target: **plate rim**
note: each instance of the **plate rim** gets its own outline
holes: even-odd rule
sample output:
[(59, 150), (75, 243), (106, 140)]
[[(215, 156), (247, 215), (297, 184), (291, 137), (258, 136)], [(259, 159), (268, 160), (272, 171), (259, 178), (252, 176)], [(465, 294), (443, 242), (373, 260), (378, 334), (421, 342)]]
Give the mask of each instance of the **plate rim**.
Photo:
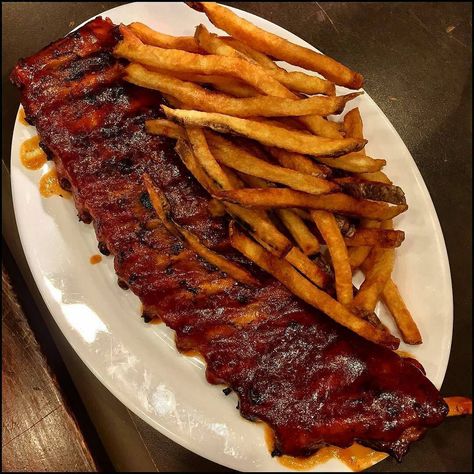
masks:
[[(42, 282), (43, 274), (40, 267), (30, 253), (32, 249), (23, 243), (27, 241), (25, 234), (26, 223), (19, 223), (19, 190), (16, 178), (17, 168), (12, 166), (10, 180), (15, 222), (17, 227), (22, 248), (37, 287), (55, 323), (67, 341), (81, 360), (100, 382), (108, 390), (126, 407), (159, 432), (186, 449), (204, 458), (221, 465), (234, 469), (240, 469), (234, 464), (227, 464), (210, 456), (206, 449), (190, 442), (167, 430), (130, 398), (126, 396), (96, 367), (88, 357), (82, 357), (80, 345), (75, 337), (70, 337), (70, 329), (66, 324), (64, 315), (61, 311), (58, 318), (55, 314), (58, 309), (49, 289)], [(397, 131), (386, 115), (369, 94), (363, 88), (365, 97), (377, 110), (379, 116), (383, 117), (384, 127), (389, 128), (405, 150), (407, 158), (411, 161), (411, 168), (418, 184), (423, 192), (422, 198), (429, 208), (441, 252), (444, 283), (448, 285), (449, 301), (446, 302), (449, 307), (449, 335), (445, 360), (443, 360), (444, 370), (438, 372), (439, 382), (434, 384), (440, 389), (445, 377), (451, 355), (454, 323), (453, 287), (448, 252), (443, 232), (437, 212), (429, 190), (417, 165), (410, 151)], [(237, 14), (251, 20), (255, 18), (283, 31), (291, 38), (296, 38), (308, 48), (321, 52), (317, 48), (285, 28), (262, 17), (243, 10), (225, 5)], [(135, 5), (156, 3), (158, 7), (162, 3), (170, 4), (179, 2), (132, 2), (112, 8), (97, 14), (75, 27), (71, 32), (78, 29), (91, 20), (99, 16), (105, 17), (114, 12)], [(17, 126), (20, 130), (24, 125), (15, 120), (11, 145), (11, 159), (13, 163), (13, 144), (14, 138), (18, 133)], [(20, 104), (17, 114), (21, 108)]]

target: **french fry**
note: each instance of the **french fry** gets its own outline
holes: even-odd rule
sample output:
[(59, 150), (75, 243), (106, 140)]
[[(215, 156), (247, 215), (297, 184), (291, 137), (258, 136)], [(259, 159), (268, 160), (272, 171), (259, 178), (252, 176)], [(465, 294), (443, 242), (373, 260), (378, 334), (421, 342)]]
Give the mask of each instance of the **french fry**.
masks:
[(317, 161), (333, 168), (339, 169), (356, 173), (362, 173), (378, 171), (386, 165), (386, 161), (382, 159), (376, 159), (369, 157), (357, 152), (358, 153), (349, 153), (336, 158), (316, 157)]
[[(373, 254), (374, 263), (372, 267), (368, 268), (364, 271), (366, 277), (357, 294), (353, 302), (355, 307), (363, 308), (368, 311), (374, 311), (376, 305), (385, 285), (390, 277), (393, 269), (395, 256), (393, 249), (386, 249), (376, 248), (369, 254), (369, 258)], [(364, 263), (362, 267), (364, 270)]]
[(472, 415), (472, 399), (465, 397), (454, 396), (452, 397), (445, 397), (444, 400), (447, 404), (449, 408), (448, 416), (457, 416)]
[(318, 229), (325, 241), (331, 257), (335, 275), (335, 284), (337, 296), (337, 300), (344, 305), (349, 305), (353, 300), (352, 274), (349, 262), (346, 245), (340, 231), (333, 214), (322, 210), (317, 210), (310, 213)]
[[(395, 253), (394, 249), (386, 249), (374, 247), (370, 253), (368, 258), (362, 263), (361, 267), (365, 275), (365, 279), (353, 301), (353, 306), (368, 311), (374, 311), (375, 307), (384, 288), (391, 275), (394, 266), (395, 258)], [(392, 227), (391, 220), (381, 223), (381, 227), (386, 229)]]
[(282, 69), (266, 55), (246, 45), (232, 37), (228, 36), (221, 36), (220, 39), (230, 46), (243, 54), (254, 61), (259, 64), (266, 69)]
[(304, 132), (310, 133), (307, 128), (298, 118), (286, 117), (282, 117), (278, 118), (273, 118), (274, 122), (278, 123), (278, 126), (281, 126), (289, 130), (295, 130), (306, 131)]
[[(363, 138), (363, 124), (358, 107), (348, 112), (344, 117), (343, 126), (346, 136), (357, 138)], [(350, 264), (353, 272), (359, 268), (369, 255), (372, 249), (370, 246), (361, 246), (359, 247), (350, 247), (348, 250)], [(372, 231), (377, 231), (380, 226), (380, 222), (366, 219), (362, 219), (359, 231), (366, 232), (367, 230)], [(352, 195), (356, 197), (360, 196), (364, 194), (361, 189), (346, 187), (345, 191)], [(397, 203), (406, 204), (402, 190), (399, 187), (401, 194)], [(385, 174), (379, 170), (374, 172), (365, 174), (373, 176), (377, 174), (386, 178)], [(366, 155), (365, 149), (360, 151), (360, 155)], [(370, 176), (366, 181), (374, 181)], [(362, 173), (355, 176), (363, 177)], [(376, 193), (377, 197), (380, 197), (380, 193)], [(385, 185), (391, 185), (391, 182), (390, 181)], [(403, 198), (403, 202), (399, 201)], [(390, 189), (391, 193), (394, 190)]]
[(199, 53), (202, 51), (194, 37), (190, 36), (179, 37), (167, 35), (149, 28), (147, 25), (139, 22), (134, 22), (127, 26), (143, 43), (150, 45), (168, 49), (175, 49), (187, 51), (193, 53)]
[(318, 136), (335, 139), (342, 138), (342, 135), (339, 130), (337, 124), (336, 124), (325, 119), (324, 117), (316, 115), (309, 116), (305, 116), (298, 118), (306, 127), (309, 130), (313, 133)]
[(175, 151), (176, 151), (181, 160), (188, 170), (208, 193), (211, 194), (215, 193), (217, 190), (217, 186), (206, 173), (200, 165), (198, 161), (194, 155), (192, 149), (186, 141), (182, 139), (178, 139), (175, 147)]
[[(285, 98), (297, 98), (297, 96), (273, 78), (269, 77), (263, 69), (240, 58), (222, 57), (215, 55), (204, 56), (176, 50), (171, 50), (145, 45), (125, 26), (121, 25), (120, 30), (124, 39), (118, 43), (114, 50), (116, 56), (123, 57), (133, 62), (137, 62), (152, 68), (176, 72), (231, 76), (243, 80), (265, 94)], [(301, 121), (314, 133), (324, 137), (342, 138), (340, 133), (332, 127), (331, 123), (316, 115), (302, 116)]]
[(287, 261), (308, 279), (320, 288), (324, 289), (328, 286), (331, 280), (330, 276), (326, 273), (315, 263), (306, 256), (301, 250), (294, 246), (285, 257), (286, 262)]
[(408, 208), (406, 205), (390, 205), (386, 203), (364, 200), (358, 200), (342, 193), (334, 193), (317, 196), (289, 189), (277, 188), (279, 189), (245, 189), (229, 191), (220, 191), (216, 197), (225, 201), (239, 204), (246, 207), (255, 208), (291, 208), (296, 207), (330, 211), (331, 212), (358, 217), (364, 217), (381, 221), (393, 218), (403, 212)]
[(296, 208), (292, 208), (291, 210), (300, 217), (304, 220), (308, 221), (312, 223), (313, 223), (313, 221), (309, 213), (310, 212), (304, 211), (306, 210)]
[(254, 87), (265, 94), (284, 97), (288, 97), (292, 93), (277, 81), (268, 75), (265, 70), (243, 59), (226, 57), (214, 55), (202, 55), (174, 49), (167, 49), (144, 44), (126, 27), (121, 24), (120, 29), (124, 40), (118, 42), (113, 51), (115, 56), (121, 57), (140, 64), (165, 71), (169, 70), (184, 73), (192, 73), (228, 76), (240, 79)]
[(212, 85), (214, 89), (239, 98), (254, 97), (259, 95), (259, 91), (239, 79), (227, 76), (210, 75), (190, 73), (185, 73), (168, 70), (160, 70), (156, 68), (150, 68), (148, 69), (159, 73), (174, 77), (183, 81)]
[(176, 139), (187, 139), (186, 133), (183, 127), (171, 121), (164, 119), (153, 119), (145, 122), (145, 126), (147, 133), (157, 135), (161, 135)]
[(272, 157), (276, 159), (281, 166), (306, 174), (318, 177), (326, 177), (327, 173), (327, 170), (324, 165), (319, 165), (309, 158), (304, 155), (273, 147), (266, 147)]
[(229, 276), (242, 283), (255, 286), (258, 282), (248, 271), (215, 252), (211, 250), (202, 243), (197, 236), (178, 224), (172, 219), (168, 201), (160, 189), (155, 187), (149, 175), (144, 174), (143, 177), (151, 202), (158, 216), (167, 229), (174, 235), (183, 238), (192, 250), (209, 263), (214, 265)]
[(330, 139), (321, 137), (311, 136), (301, 132), (287, 130), (283, 128), (222, 114), (174, 109), (162, 105), (162, 109), (167, 117), (179, 123), (191, 126), (199, 126), (208, 127), (220, 132), (233, 133), (251, 138), (266, 145), (279, 147), (290, 151), (317, 156), (337, 156), (359, 149), (365, 145), (365, 141), (353, 139)]
[(204, 170), (214, 183), (221, 189), (234, 189), (228, 177), (217, 162), (209, 149), (205, 135), (202, 128), (197, 127), (187, 126), (186, 129), (186, 133), (194, 155)]
[(366, 181), (362, 181), (361, 178), (348, 177), (333, 180), (340, 185), (342, 189), (342, 191), (358, 199), (369, 199), (379, 201), (389, 202), (393, 204), (406, 204), (405, 194), (401, 188), (392, 184), (388, 184), (379, 182)]
[(422, 338), (418, 328), (409, 311), (396, 285), (391, 278), (389, 278), (382, 292), (382, 300), (389, 310), (405, 343), (413, 345), (422, 343)]
[(201, 24), (196, 27), (194, 37), (196, 41), (203, 50), (210, 54), (238, 58), (246, 60), (254, 64), (259, 64), (248, 56), (239, 51), (221, 39), (215, 33), (210, 33), (204, 25)]
[[(247, 209), (231, 203), (225, 203), (224, 206), (229, 214), (244, 225), (249, 231), (253, 235), (266, 243), (273, 253), (278, 256), (282, 256), (286, 255), (292, 246), (291, 242), (279, 231), (264, 212)], [(215, 193), (217, 190), (216, 184), (211, 180), (202, 168), (193, 153), (189, 145), (183, 140), (178, 140), (175, 149), (182, 162), (204, 188), (211, 194)]]
[(374, 229), (360, 228), (350, 237), (345, 237), (344, 240), (346, 246), (350, 247), (357, 246), (355, 247), (363, 246), (387, 248), (395, 248), (400, 246), (405, 237), (404, 231), (385, 229)]
[(399, 340), (384, 330), (374, 327), (368, 322), (355, 316), (346, 308), (323, 291), (319, 289), (294, 269), (287, 261), (277, 258), (258, 244), (243, 234), (233, 222), (230, 226), (230, 235), (231, 245), (256, 264), (276, 278), (293, 293), (304, 301), (323, 312), (340, 324), (367, 339), (393, 349), (398, 348)]
[[(278, 68), (272, 68), (267, 70), (268, 74), (290, 89), (309, 94), (320, 94), (335, 95), (335, 90), (334, 84), (315, 76), (311, 76), (300, 72), (291, 72)], [(259, 63), (252, 58), (242, 53), (225, 42), (216, 35), (208, 32), (204, 25), (199, 25), (196, 29), (195, 37), (201, 48), (211, 54), (219, 55), (236, 58), (245, 59), (259, 66)]]
[(276, 213), (282, 222), (291, 234), (298, 246), (306, 256), (317, 254), (320, 250), (320, 245), (318, 240), (314, 234), (309, 229), (301, 217), (296, 214), (292, 209), (278, 209)]
[(379, 182), (389, 184), (393, 184), (391, 180), (384, 173), (380, 171), (376, 171), (374, 172), (370, 172), (358, 173), (357, 176), (368, 181)]
[(296, 171), (287, 169), (271, 164), (256, 157), (231, 142), (216, 134), (208, 133), (206, 135), (215, 157), (218, 162), (243, 173), (286, 185), (292, 188), (314, 194), (318, 194), (330, 192), (337, 189), (337, 185), (321, 178), (303, 174)]
[[(320, 250), (320, 244), (316, 237), (309, 229), (301, 217), (294, 210), (288, 209), (277, 209), (275, 213), (290, 233), (299, 247), (305, 255), (316, 255)], [(264, 188), (273, 186), (272, 184), (261, 178), (244, 174), (240, 174), (243, 181), (250, 186)], [(320, 268), (303, 271), (299, 268), (308, 278), (319, 286), (325, 281), (321, 275)], [(302, 262), (293, 253), (294, 260), (299, 263), (301, 268), (307, 269), (309, 266), (307, 262)], [(286, 259), (289, 260), (288, 254)], [(312, 265), (314, 263), (309, 260)], [(317, 276), (313, 276), (314, 272)], [(292, 249), (289, 254), (294, 250)]]
[(340, 85), (356, 89), (362, 87), (363, 77), (329, 57), (290, 42), (274, 34), (265, 31), (239, 17), (228, 9), (215, 3), (209, 2), (187, 2), (187, 4), (198, 11), (203, 12), (216, 27), (221, 29), (243, 43), (248, 45), (255, 49), (272, 57), (320, 73), (328, 79)]
[(359, 108), (354, 108), (346, 113), (343, 120), (343, 129), (346, 135), (353, 138), (357, 138), (362, 139), (364, 138), (363, 131), (363, 123), (361, 118)]
[(200, 81), (198, 75), (194, 81), (193, 77), (187, 79), (195, 82), (200, 82), (212, 85), (213, 89), (220, 92), (239, 98), (245, 98), (254, 97), (259, 94), (257, 90), (241, 81), (231, 78), (216, 76), (209, 76), (207, 81), (204, 80)]
[(174, 96), (187, 106), (197, 110), (209, 112), (214, 112), (241, 117), (263, 116), (264, 117), (309, 115), (313, 114), (324, 115), (339, 113), (344, 109), (346, 103), (356, 97), (357, 93), (350, 94), (343, 96), (332, 97), (316, 96), (300, 100), (259, 95), (255, 97), (241, 98), (231, 97), (220, 93), (207, 90), (195, 83), (182, 81), (172, 76), (149, 70), (137, 63), (133, 63), (126, 67), (124, 79), (129, 82), (139, 86), (156, 90)]
[[(368, 256), (372, 249), (372, 247), (368, 246), (360, 246), (356, 247), (349, 247), (348, 250), (349, 260), (353, 273), (358, 269)], [(370, 229), (378, 229), (381, 223), (382, 222), (368, 219), (361, 219), (361, 224), (359, 228), (361, 229), (365, 228)]]

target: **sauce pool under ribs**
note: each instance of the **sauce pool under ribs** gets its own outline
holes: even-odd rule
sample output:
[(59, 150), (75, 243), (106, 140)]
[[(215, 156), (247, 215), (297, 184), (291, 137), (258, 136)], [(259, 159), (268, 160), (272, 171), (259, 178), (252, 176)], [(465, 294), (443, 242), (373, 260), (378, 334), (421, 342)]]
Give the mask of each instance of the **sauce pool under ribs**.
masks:
[[(208, 210), (209, 197), (184, 167), (175, 153), (173, 140), (145, 134), (144, 120), (160, 116), (161, 95), (121, 81), (122, 65), (110, 53), (116, 41), (116, 29), (110, 21), (97, 18), (80, 29), (28, 58), (20, 60), (10, 78), (20, 89), (27, 120), (37, 127), (43, 149), (54, 158), (59, 178), (72, 192), (80, 220), (93, 223), (102, 253), (113, 255), (116, 272), (122, 287), (131, 289), (143, 302), (145, 320), (160, 318), (176, 332), (176, 343), (179, 351), (199, 351), (207, 362), (206, 377), (210, 383), (227, 385), (238, 394), (241, 415), (250, 420), (265, 420), (275, 433), (275, 454), (307, 456), (327, 444), (346, 447), (356, 441), (401, 459), (410, 444), (444, 419), (448, 409), (438, 391), (424, 375), (418, 364), (352, 333), (299, 300), (277, 281), (262, 272), (231, 248), (228, 239), (226, 217), (212, 217)], [(236, 282), (202, 260), (157, 222), (142, 180), (145, 171), (168, 197), (176, 221), (193, 232), (212, 249), (249, 268), (261, 283), (257, 289)]]

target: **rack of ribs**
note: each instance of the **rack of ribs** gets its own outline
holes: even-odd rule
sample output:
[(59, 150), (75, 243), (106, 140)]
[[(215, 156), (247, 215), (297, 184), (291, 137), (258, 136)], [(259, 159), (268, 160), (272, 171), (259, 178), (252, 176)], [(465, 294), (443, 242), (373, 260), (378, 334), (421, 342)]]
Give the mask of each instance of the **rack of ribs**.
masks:
[[(28, 58), (20, 60), (11, 75), (11, 80), (21, 91), (21, 100), (28, 121), (36, 127), (43, 147), (56, 166), (61, 185), (72, 192), (80, 221), (93, 222), (101, 252), (113, 255), (120, 286), (130, 289), (142, 302), (145, 321), (158, 318), (175, 331), (177, 348), (184, 353), (198, 353), (206, 360), (206, 379), (213, 384), (224, 384), (237, 393), (241, 415), (247, 419), (264, 421), (272, 428), (275, 438), (274, 455), (308, 456), (327, 444), (348, 448), (354, 441), (401, 459), (412, 442), (443, 421), (449, 410), (439, 392), (425, 376), (420, 364), (352, 333), (292, 295), (283, 285), (257, 268), (230, 247), (226, 217), (213, 217), (208, 210), (209, 197), (185, 168), (175, 153), (173, 139), (146, 134), (144, 120), (161, 116), (160, 105), (164, 100), (158, 93), (133, 86), (121, 80), (123, 64), (110, 53), (117, 40), (117, 29), (110, 20), (100, 17)], [(146, 172), (167, 197), (176, 221), (196, 234), (207, 246), (250, 270), (260, 280), (258, 287), (246, 286), (233, 280), (202, 260), (162, 226), (154, 213), (142, 179)]]

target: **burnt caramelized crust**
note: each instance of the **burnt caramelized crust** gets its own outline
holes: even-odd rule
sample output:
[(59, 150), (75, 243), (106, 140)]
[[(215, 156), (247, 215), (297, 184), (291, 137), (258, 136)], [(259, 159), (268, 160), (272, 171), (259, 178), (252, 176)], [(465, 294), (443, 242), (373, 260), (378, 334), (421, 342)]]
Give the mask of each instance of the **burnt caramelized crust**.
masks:
[[(240, 411), (246, 419), (267, 421), (276, 434), (275, 454), (308, 455), (326, 444), (347, 447), (355, 441), (402, 458), (411, 442), (421, 437), (427, 428), (438, 425), (448, 413), (447, 405), (417, 364), (350, 332), (297, 299), (277, 281), (258, 270), (229, 246), (226, 218), (211, 216), (208, 210), (208, 196), (183, 166), (173, 150), (174, 142), (163, 137), (146, 135), (144, 120), (160, 116), (161, 95), (123, 82), (121, 64), (110, 54), (116, 32), (111, 21), (98, 18), (31, 57), (20, 61), (10, 77), (21, 90), (27, 119), (36, 126), (44, 147), (53, 155), (61, 182), (72, 191), (80, 219), (94, 224), (101, 252), (114, 256), (115, 269), (122, 287), (129, 287), (142, 301), (146, 320), (159, 317), (176, 332), (176, 343), (179, 351), (200, 351), (207, 363), (206, 377), (210, 383), (228, 385), (238, 394)], [(260, 282), (258, 289), (238, 283), (205, 262), (157, 222), (142, 180), (145, 171), (169, 200), (176, 221), (198, 235), (207, 246), (250, 269)]]

